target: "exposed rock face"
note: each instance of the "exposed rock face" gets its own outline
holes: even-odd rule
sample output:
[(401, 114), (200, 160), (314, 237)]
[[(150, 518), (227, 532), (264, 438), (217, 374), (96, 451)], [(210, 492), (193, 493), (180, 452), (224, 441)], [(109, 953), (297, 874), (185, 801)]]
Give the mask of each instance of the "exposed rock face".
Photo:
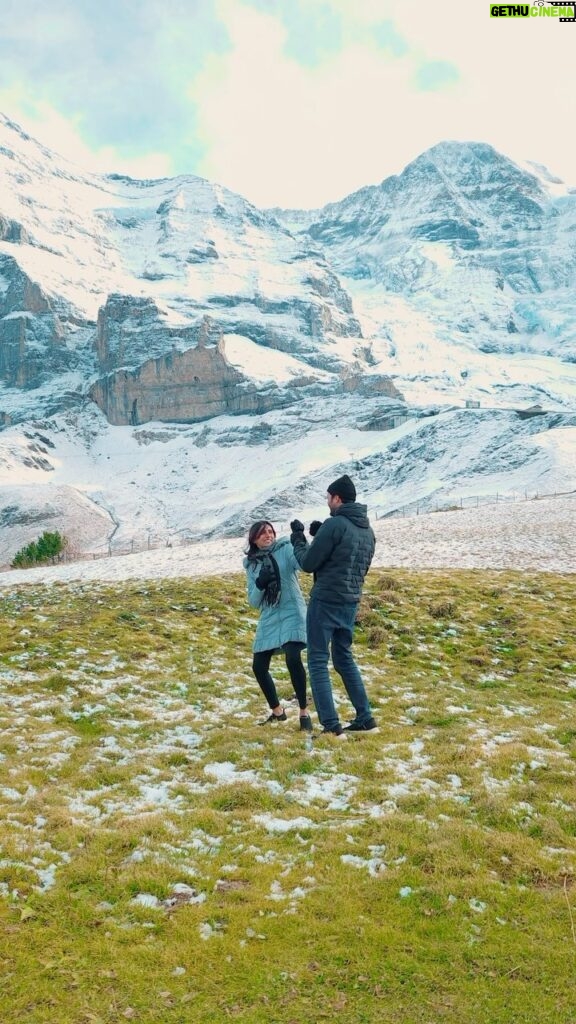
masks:
[(308, 279), (306, 283), (314, 294), (309, 298), (292, 295), (285, 299), (271, 299), (257, 293), (250, 304), (238, 296), (221, 297), (206, 316), (198, 312), (194, 320), (178, 326), (173, 325), (154, 299), (120, 294), (111, 294), (98, 314), (95, 347), (99, 370), (105, 372), (122, 367), (133, 368), (144, 363), (150, 356), (158, 357), (170, 350), (184, 351), (192, 346), (217, 342), (224, 332), (241, 334), (264, 347), (299, 355), (312, 366), (330, 365), (337, 372), (341, 366), (341, 362), (322, 349), (326, 337), (343, 338), (357, 338), (361, 336), (360, 326), (353, 314), (351, 300), (341, 287), (335, 275), (327, 273), (321, 277)]
[(30, 241), (28, 234), (21, 224), (9, 218), (0, 215), (0, 241), (26, 243)]
[[(205, 315), (192, 326), (183, 329), (171, 327), (162, 320), (157, 306), (150, 300), (114, 295), (100, 312), (97, 329), (96, 348), (100, 367), (104, 374), (91, 386), (89, 395), (103, 411), (110, 422), (117, 425), (137, 425), (150, 421), (192, 423), (222, 414), (261, 413), (290, 404), (305, 390), (312, 391), (318, 382), (313, 370), (304, 373), (289, 386), (280, 388), (272, 382), (257, 385), (246, 375), (231, 365), (226, 356), (225, 337), (216, 319)], [(147, 350), (158, 353), (154, 358), (142, 361), (143, 339), (148, 339)], [(341, 375), (334, 375), (333, 387), (340, 388)], [(373, 378), (371, 387), (385, 388)], [(268, 341), (275, 341), (269, 334)], [(268, 344), (279, 349), (280, 345)]]
[(65, 340), (65, 330), (50, 301), (39, 285), (22, 272), (15, 259), (0, 252), (0, 282), (4, 283), (0, 291), (0, 379), (10, 385), (26, 388), (37, 387), (51, 376), (65, 369), (69, 361)]
[(351, 372), (342, 376), (342, 388), (344, 392), (351, 394), (356, 394), (370, 396), (374, 397), (379, 396), (401, 400), (403, 396), (388, 377), (380, 375), (369, 375)]
[(283, 404), (276, 388), (262, 391), (226, 361), (223, 342), (208, 347), (203, 344), (183, 352), (173, 351), (143, 364), (135, 370), (123, 370), (111, 373), (97, 382), (91, 390), (91, 396), (112, 423), (137, 425), (148, 421), (195, 422), (225, 413), (262, 413)]
[(162, 320), (158, 307), (153, 299), (140, 297), (112, 294), (99, 312), (96, 331), (95, 346), (99, 370), (107, 373), (120, 367), (134, 367), (145, 364), (153, 356), (159, 356), (177, 346), (192, 347), (198, 343), (200, 331), (200, 324), (175, 330)]
[[(303, 371), (310, 367), (308, 379), (304, 371), (298, 387), (314, 382), (313, 367), (334, 370), (334, 386), (338, 387), (341, 376), (341, 360), (321, 348), (326, 336), (355, 339), (360, 333), (360, 328), (352, 313), (351, 301), (333, 274), (326, 272), (305, 282), (314, 294), (306, 300), (296, 296), (274, 301), (258, 294), (251, 309), (233, 296), (206, 315), (198, 315), (193, 323), (175, 326), (152, 298), (112, 294), (98, 313), (95, 343), (99, 379), (91, 386), (89, 394), (112, 423), (137, 425), (149, 421), (194, 422), (224, 413), (259, 413), (284, 406), (292, 399), (287, 389), (257, 386), (227, 362), (222, 342), (223, 332), (239, 334), (267, 349), (298, 355), (303, 359)], [(284, 325), (287, 320), (299, 327), (288, 331)]]

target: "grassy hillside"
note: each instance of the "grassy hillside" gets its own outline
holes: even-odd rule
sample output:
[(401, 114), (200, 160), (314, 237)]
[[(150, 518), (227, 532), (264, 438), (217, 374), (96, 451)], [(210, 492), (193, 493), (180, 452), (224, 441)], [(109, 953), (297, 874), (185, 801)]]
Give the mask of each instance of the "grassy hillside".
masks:
[[(246, 604), (242, 577), (103, 586), (24, 587), (0, 597), (0, 916), (2, 1024), (109, 1024), (122, 1021), (289, 1024), (337, 1019), (341, 1022), (551, 1024), (575, 1020), (573, 982), (576, 965), (576, 658), (574, 577), (477, 571), (423, 572), (371, 572), (355, 644), (380, 726), (380, 734), (315, 739), (313, 752), (306, 751), (294, 702), (284, 725), (259, 727), (266, 710), (250, 670), (254, 613)], [(284, 698), (291, 698), (286, 670), (274, 659)], [(352, 717), (340, 686), (342, 718)]]

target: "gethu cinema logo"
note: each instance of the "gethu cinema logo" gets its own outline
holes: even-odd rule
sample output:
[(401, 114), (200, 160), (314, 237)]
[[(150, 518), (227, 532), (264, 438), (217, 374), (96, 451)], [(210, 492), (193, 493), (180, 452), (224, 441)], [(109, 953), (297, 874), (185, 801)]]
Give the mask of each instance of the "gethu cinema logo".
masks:
[(535, 5), (526, 4), (514, 5), (503, 5), (491, 4), (490, 9), (490, 17), (551, 17), (556, 18), (561, 22), (576, 22), (576, 2), (572, 4), (564, 6), (546, 4), (543, 0), (536, 0)]

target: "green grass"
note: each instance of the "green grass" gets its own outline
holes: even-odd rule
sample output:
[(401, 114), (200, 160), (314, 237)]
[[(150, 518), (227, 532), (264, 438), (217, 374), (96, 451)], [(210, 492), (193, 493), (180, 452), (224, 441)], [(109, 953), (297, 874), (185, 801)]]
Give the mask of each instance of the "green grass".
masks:
[[(345, 744), (321, 739), (307, 752), (292, 702), (286, 725), (263, 729), (256, 723), (266, 710), (250, 670), (254, 612), (247, 605), (241, 576), (199, 581), (21, 587), (0, 597), (0, 1018), (3, 1024), (111, 1024), (115, 1022), (286, 1024), (331, 1020), (396, 1024), (572, 1024), (576, 1019), (572, 986), (576, 961), (576, 652), (573, 577), (529, 573), (372, 571), (360, 612), (355, 646), (380, 726), (379, 735), (350, 736)], [(279, 658), (272, 663), (284, 699), (292, 697), (286, 668)], [(350, 709), (337, 682), (343, 719)]]

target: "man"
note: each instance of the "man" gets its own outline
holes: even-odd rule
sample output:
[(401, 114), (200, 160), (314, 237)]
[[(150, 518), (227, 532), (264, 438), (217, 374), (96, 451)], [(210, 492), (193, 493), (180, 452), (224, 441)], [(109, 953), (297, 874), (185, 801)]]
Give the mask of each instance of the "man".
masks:
[(314, 573), (315, 579), (307, 611), (307, 640), (310, 683), (318, 716), (324, 732), (344, 738), (344, 732), (335, 707), (328, 669), (329, 648), (331, 648), (333, 666), (342, 678), (347, 693), (356, 713), (355, 718), (345, 729), (356, 732), (368, 732), (377, 728), (359, 670), (351, 651), (356, 612), (366, 574), (374, 554), (375, 538), (368, 519), (366, 506), (356, 502), (356, 489), (349, 476), (344, 475), (329, 485), (327, 497), (331, 517), (319, 526), (310, 546), (304, 535), (304, 525), (297, 519), (291, 523), (291, 539), (297, 560), (304, 572)]

